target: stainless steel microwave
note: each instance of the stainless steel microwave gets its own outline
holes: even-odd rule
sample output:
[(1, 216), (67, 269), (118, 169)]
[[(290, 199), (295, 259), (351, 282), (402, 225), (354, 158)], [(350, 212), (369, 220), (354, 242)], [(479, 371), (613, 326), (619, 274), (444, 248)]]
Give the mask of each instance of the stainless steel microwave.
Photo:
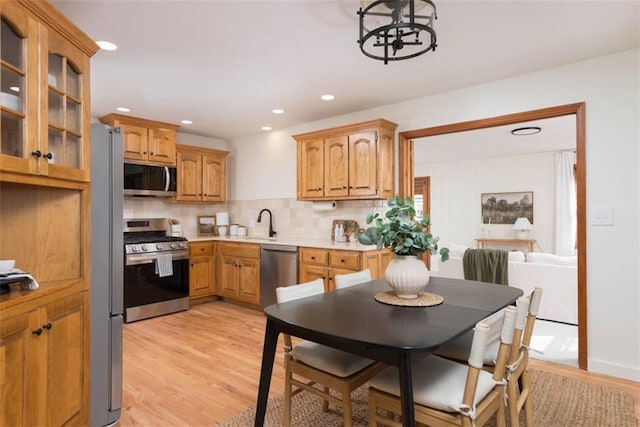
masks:
[(160, 166), (128, 163), (124, 163), (124, 196), (146, 196), (167, 197), (176, 195), (176, 182), (177, 172), (176, 167), (170, 166)]

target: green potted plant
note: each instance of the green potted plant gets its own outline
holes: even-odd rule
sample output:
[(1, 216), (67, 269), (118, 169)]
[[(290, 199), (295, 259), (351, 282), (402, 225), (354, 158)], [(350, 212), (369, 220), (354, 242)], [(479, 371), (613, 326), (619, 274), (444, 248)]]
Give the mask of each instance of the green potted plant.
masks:
[(396, 256), (385, 272), (385, 278), (398, 297), (405, 298), (416, 298), (421, 290), (427, 285), (430, 276), (428, 270), (423, 261), (419, 257), (426, 251), (432, 254), (440, 253), (442, 261), (446, 261), (449, 257), (449, 248), (438, 248), (439, 237), (433, 236), (428, 230), (430, 223), (429, 219), (426, 215), (419, 220), (415, 219), (415, 210), (413, 200), (409, 197), (404, 198), (397, 196), (387, 201), (388, 209), (382, 218), (379, 213), (368, 213), (366, 220), (367, 224), (375, 223), (358, 236), (359, 242), (365, 245), (376, 245), (378, 250), (389, 247)]

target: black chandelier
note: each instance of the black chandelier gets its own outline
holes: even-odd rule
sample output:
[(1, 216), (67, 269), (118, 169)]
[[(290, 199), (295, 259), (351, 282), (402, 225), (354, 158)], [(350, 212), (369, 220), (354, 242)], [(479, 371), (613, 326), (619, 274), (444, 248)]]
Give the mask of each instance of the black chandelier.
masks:
[(362, 52), (368, 57), (379, 60), (383, 60), (386, 65), (390, 61), (413, 58), (429, 51), (434, 51), (436, 47), (436, 34), (433, 28), (434, 21), (437, 17), (435, 4), (429, 0), (362, 0), (362, 6), (357, 13), (359, 16), (360, 30), (358, 43)]

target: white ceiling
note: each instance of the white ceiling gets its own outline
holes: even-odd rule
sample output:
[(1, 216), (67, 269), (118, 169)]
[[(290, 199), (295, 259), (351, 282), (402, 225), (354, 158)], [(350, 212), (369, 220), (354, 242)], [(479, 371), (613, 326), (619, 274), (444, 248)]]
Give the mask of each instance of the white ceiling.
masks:
[[(489, 128), (432, 136), (414, 140), (414, 160), (416, 164), (425, 163), (440, 162), (518, 155), (532, 153), (574, 150), (576, 146), (576, 118), (574, 114), (559, 117), (525, 122), (514, 125), (498, 126)], [(523, 136), (511, 135), (513, 129), (529, 126), (536, 126), (542, 129), (538, 134)]]
[[(639, 43), (640, 1), (545, 1), (537, 0), (489, 1), (438, 1), (437, 50), (415, 58), (388, 64), (365, 57), (357, 48), (359, 0), (262, 0), (136, 1), (92, 0), (54, 1), (55, 6), (95, 40), (109, 40), (120, 46), (116, 52), (99, 51), (91, 60), (92, 116), (99, 117), (122, 105), (131, 108), (130, 115), (177, 124), (183, 119), (193, 120), (193, 125), (183, 125), (182, 132), (224, 139), (259, 133), (262, 126), (269, 125), (277, 129), (495, 80), (637, 47)], [(320, 94), (335, 94), (334, 102), (320, 101)], [(282, 108), (287, 112), (279, 116), (270, 112), (274, 108)]]

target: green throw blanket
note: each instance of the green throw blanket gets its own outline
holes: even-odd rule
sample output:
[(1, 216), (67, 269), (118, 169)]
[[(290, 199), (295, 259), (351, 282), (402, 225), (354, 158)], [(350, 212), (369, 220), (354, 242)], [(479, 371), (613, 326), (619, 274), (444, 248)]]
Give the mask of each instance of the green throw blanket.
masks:
[(463, 259), (464, 280), (472, 280), (499, 284), (508, 285), (508, 251), (499, 249), (467, 249), (464, 254)]

